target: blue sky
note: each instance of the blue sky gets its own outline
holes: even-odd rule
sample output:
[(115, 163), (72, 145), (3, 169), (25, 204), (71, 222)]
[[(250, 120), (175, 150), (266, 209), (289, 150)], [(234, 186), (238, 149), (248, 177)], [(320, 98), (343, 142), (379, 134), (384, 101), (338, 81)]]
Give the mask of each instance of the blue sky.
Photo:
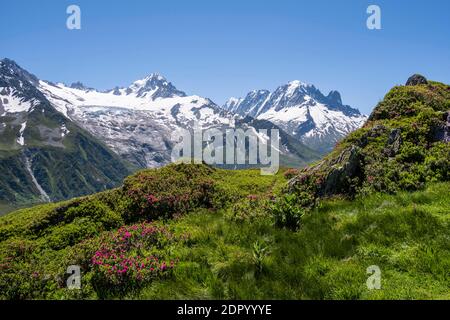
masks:
[[(160, 73), (182, 90), (210, 98), (221, 105), (229, 96), (242, 96), (252, 89), (273, 89), (282, 84), (295, 79), (314, 84), (325, 93), (333, 89), (340, 90), (344, 103), (357, 107), (367, 115), (392, 85), (403, 84), (410, 75), (417, 72), (435, 80), (450, 83), (450, 0), (411, 1), (403, 0), (378, 1), (348, 0), (336, 1), (326, 0), (302, 1), (206, 0), (140, 1), (72, 0), (12, 1), (0, 0), (0, 57), (11, 58), (42, 79), (71, 83), (79, 80), (87, 85), (101, 89), (128, 85), (133, 81), (153, 72)], [(371, 4), (380, 5), (382, 12), (382, 30), (367, 30), (366, 25), (366, 8)], [(82, 14), (82, 30), (68, 30), (66, 26), (66, 7), (71, 4), (79, 4)]]

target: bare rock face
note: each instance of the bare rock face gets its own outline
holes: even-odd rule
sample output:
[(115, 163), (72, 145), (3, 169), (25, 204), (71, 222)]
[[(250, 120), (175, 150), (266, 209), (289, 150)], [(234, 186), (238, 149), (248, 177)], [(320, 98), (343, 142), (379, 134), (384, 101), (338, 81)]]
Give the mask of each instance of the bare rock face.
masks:
[(450, 111), (447, 111), (444, 116), (445, 118), (446, 123), (445, 125), (443, 141), (448, 142), (450, 142)]
[(402, 143), (401, 133), (401, 129), (394, 129), (390, 132), (385, 150), (387, 156), (389, 157), (393, 157), (398, 153)]
[(437, 125), (433, 127), (433, 138), (434, 142), (441, 141), (446, 142), (450, 142), (450, 110), (448, 111), (443, 113), (442, 116), (442, 121)]
[(359, 147), (355, 145), (351, 145), (351, 146), (343, 150), (337, 157), (330, 160), (324, 160), (308, 170), (303, 172), (289, 181), (288, 188), (291, 192), (297, 189), (312, 179), (316, 185), (317, 189), (317, 197), (329, 196), (346, 193), (347, 194), (355, 194), (355, 188), (359, 183), (363, 175), (363, 166), (364, 158)]
[(414, 86), (424, 84), (428, 84), (428, 83), (427, 79), (423, 76), (418, 74), (415, 74), (409, 78), (406, 83), (406, 86)]
[(352, 146), (342, 151), (338, 158), (331, 164), (332, 166), (330, 171), (326, 177), (324, 182), (319, 191), (319, 195), (324, 196), (328, 196), (340, 193), (345, 190), (353, 194), (352, 180), (362, 175), (362, 164), (363, 158), (358, 147), (352, 145)]

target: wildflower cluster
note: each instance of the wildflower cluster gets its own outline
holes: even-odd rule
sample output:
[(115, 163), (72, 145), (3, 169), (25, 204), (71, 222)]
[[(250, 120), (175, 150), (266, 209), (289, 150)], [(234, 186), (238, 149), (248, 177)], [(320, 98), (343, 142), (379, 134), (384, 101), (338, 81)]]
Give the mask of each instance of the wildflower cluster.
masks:
[(151, 223), (144, 222), (140, 224), (129, 226), (124, 226), (115, 232), (108, 234), (101, 239), (101, 245), (91, 259), (91, 264), (99, 279), (107, 283), (116, 285), (125, 284), (129, 285), (138, 282), (148, 281), (153, 278), (164, 274), (174, 267), (176, 261), (172, 260), (167, 261), (163, 259), (162, 249), (171, 243), (175, 236), (165, 228)]

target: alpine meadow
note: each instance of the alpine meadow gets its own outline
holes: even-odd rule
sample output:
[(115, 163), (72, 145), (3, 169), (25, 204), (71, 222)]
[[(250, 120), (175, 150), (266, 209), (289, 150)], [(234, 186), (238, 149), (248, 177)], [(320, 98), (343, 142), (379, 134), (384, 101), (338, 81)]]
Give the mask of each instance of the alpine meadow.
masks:
[[(200, 164), (171, 164), (161, 168), (141, 170), (126, 178), (121, 186), (89, 196), (36, 206), (10, 213), (0, 219), (1, 260), (0, 291), (3, 299), (362, 299), (448, 299), (450, 290), (449, 270), (450, 266), (450, 143), (450, 86), (415, 75), (403, 86), (395, 86), (376, 107), (363, 127), (349, 134), (323, 159), (301, 169), (283, 169), (274, 176), (261, 176), (258, 169), (227, 170)], [(80, 291), (66, 288), (66, 268), (71, 265), (80, 265), (82, 272), (82, 285)], [(366, 269), (374, 264), (382, 269), (381, 290), (370, 290), (366, 285)]]

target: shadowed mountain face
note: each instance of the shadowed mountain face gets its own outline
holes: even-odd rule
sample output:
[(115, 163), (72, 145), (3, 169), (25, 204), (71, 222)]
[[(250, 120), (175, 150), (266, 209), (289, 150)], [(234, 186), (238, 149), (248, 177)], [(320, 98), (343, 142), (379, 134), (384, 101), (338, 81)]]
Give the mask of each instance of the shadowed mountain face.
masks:
[(244, 98), (232, 98), (222, 107), (226, 110), (246, 116), (250, 116), (259, 120), (269, 120), (309, 147), (324, 153), (330, 151), (345, 135), (361, 126), (366, 119), (358, 110), (343, 104), (340, 93), (336, 91), (332, 91), (326, 96), (313, 86), (299, 81), (293, 81), (279, 87), (273, 92), (265, 90), (256, 90), (251, 92)]
[(0, 61), (0, 204), (11, 206), (35, 202), (59, 200), (87, 194), (114, 187), (119, 184), (130, 171), (126, 163), (90, 134), (55, 109), (38, 88), (39, 80), (33, 75), (24, 70), (11, 60), (5, 59)]

